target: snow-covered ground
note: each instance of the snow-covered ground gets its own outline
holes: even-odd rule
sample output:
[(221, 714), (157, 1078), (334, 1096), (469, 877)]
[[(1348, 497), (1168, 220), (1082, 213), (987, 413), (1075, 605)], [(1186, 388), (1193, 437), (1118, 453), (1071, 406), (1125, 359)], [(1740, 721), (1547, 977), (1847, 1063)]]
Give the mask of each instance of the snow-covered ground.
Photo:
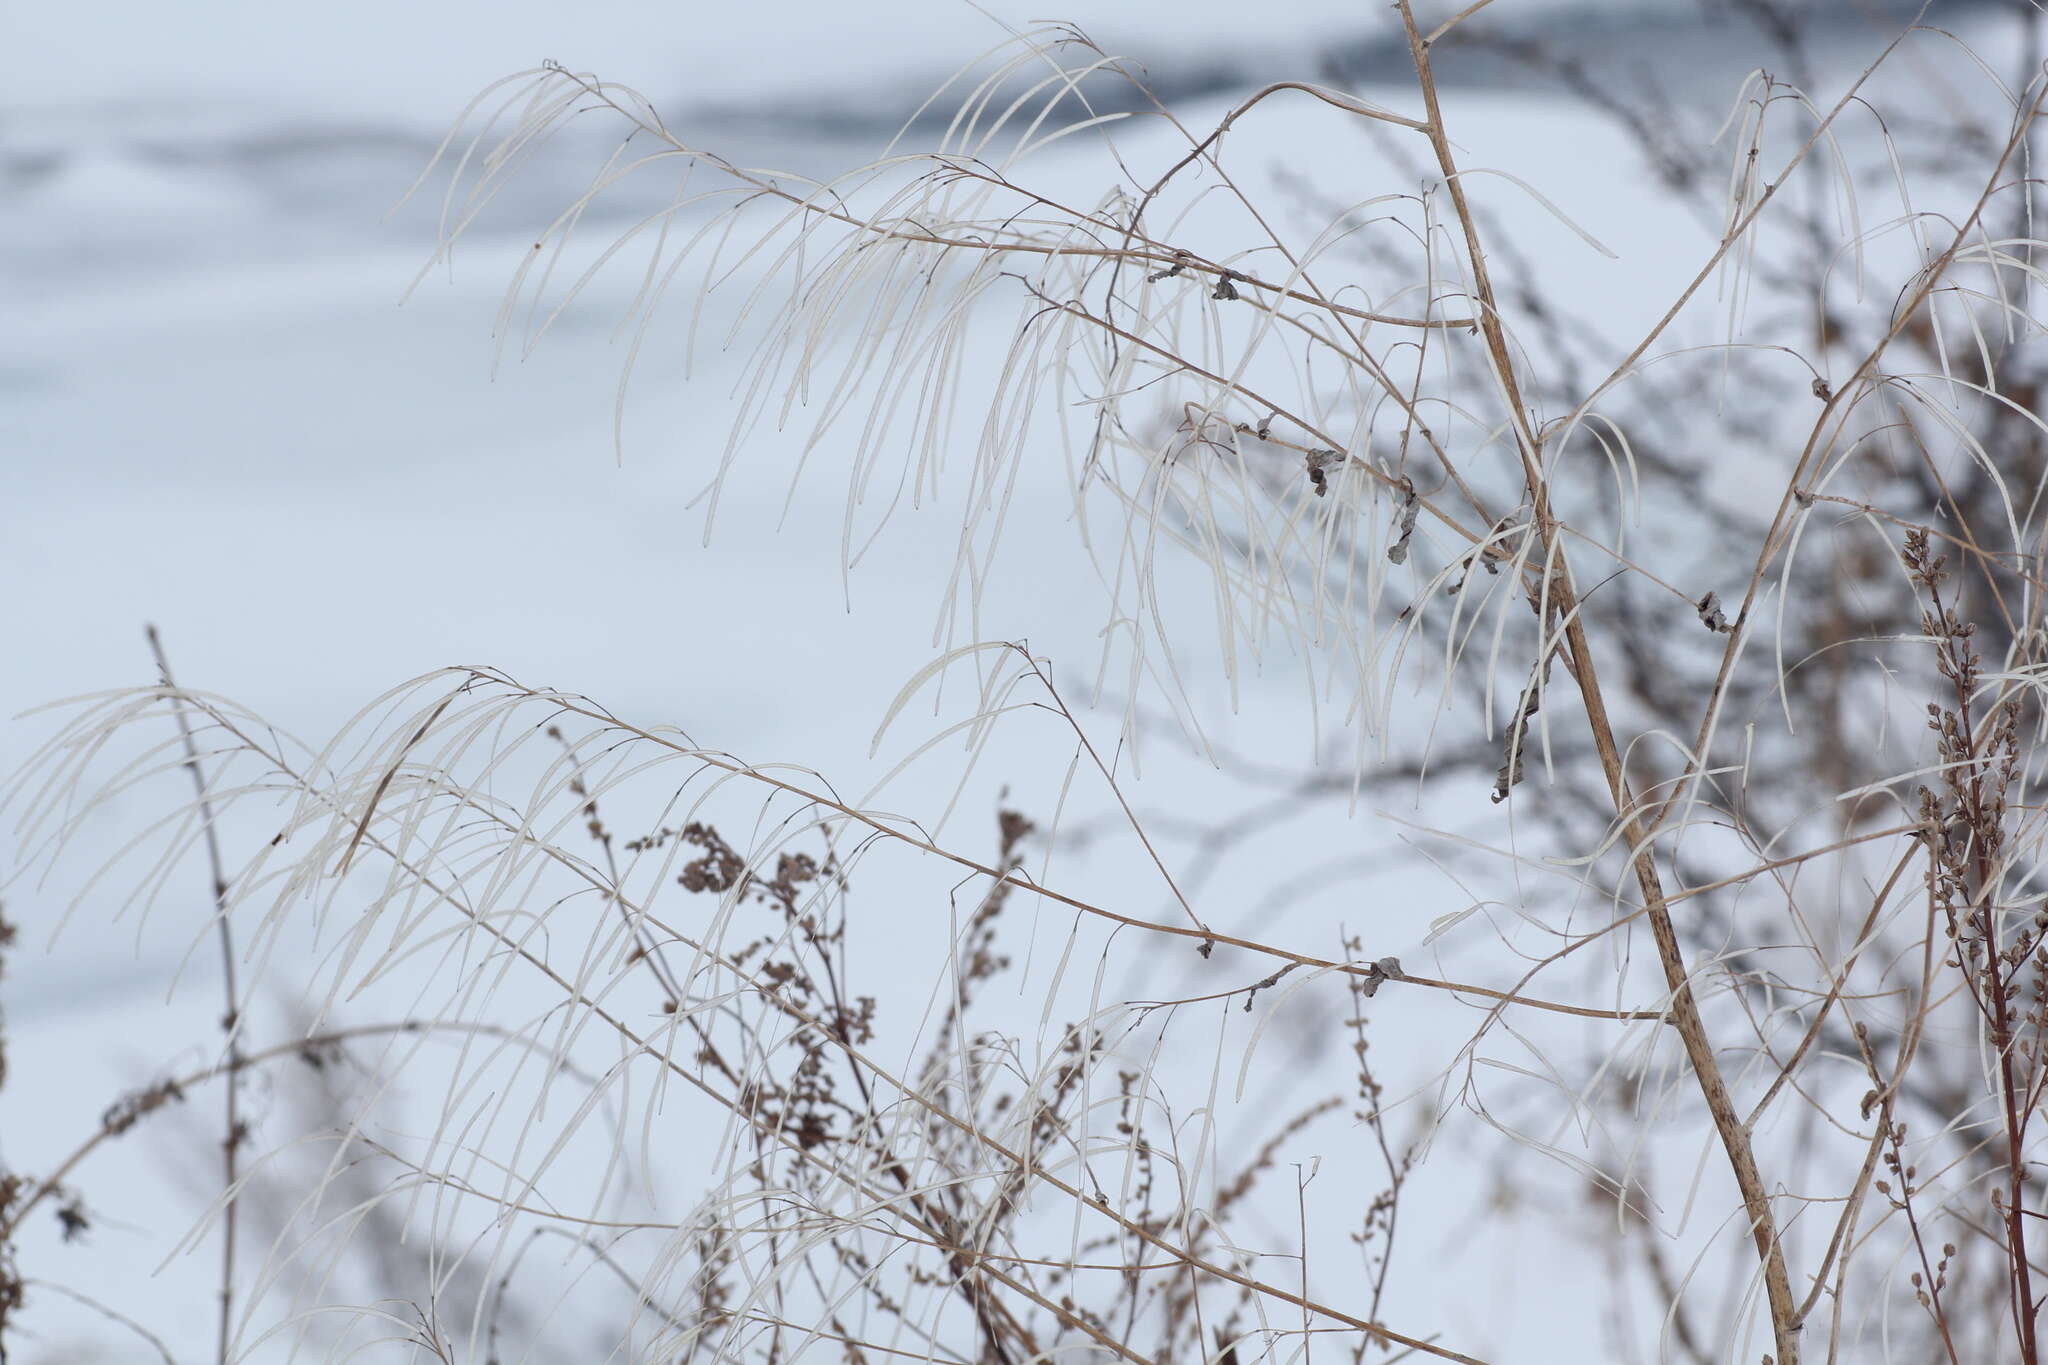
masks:
[[(0, 104), (0, 514), (1, 712), (151, 679), (142, 623), (155, 622), (186, 685), (227, 693), (316, 743), (382, 688), (436, 666), (472, 662), (590, 695), (623, 716), (675, 725), (754, 760), (801, 760), (857, 792), (901, 750), (870, 758), (867, 739), (898, 687), (928, 657), (952, 533), (944, 507), (919, 512), (841, 587), (842, 478), (786, 479), (793, 437), (762, 439), (762, 477), (736, 480), (709, 548), (688, 502), (725, 439), (738, 358), (711, 354), (690, 384), (643, 364), (617, 459), (610, 424), (622, 350), (610, 329), (634, 282), (607, 278), (530, 359), (494, 366), (489, 331), (503, 285), (558, 184), (547, 179), (399, 306), (432, 238), (430, 204), (381, 220), (472, 91), (543, 56), (606, 73), (812, 171), (874, 150), (868, 126), (834, 136), (775, 123), (776, 110), (868, 106), (882, 123), (914, 106), (913, 88), (1003, 36), (987, 16), (949, 0), (711, 8), (378, 1), (323, 10), (256, 4), (11, 7), (0, 21), (13, 72)], [(24, 930), (4, 987), (11, 1073), (0, 1103), (5, 1165), (41, 1172), (90, 1130), (110, 1098), (178, 1059), (204, 1065), (219, 1008), (210, 956), (193, 962), (168, 1010), (161, 995), (204, 910), (197, 870), (187, 902), (164, 901), (149, 926), (109, 925), (90, 902), (45, 957), (62, 896), (23, 880), (6, 889), (7, 912)], [(1512, 190), (1497, 196), (1526, 253), (1566, 262), (1620, 333), (1702, 258), (1697, 226), (1657, 202), (1622, 138), (1598, 119), (1544, 99), (1469, 89), (1450, 114), (1475, 163), (1525, 166), (1559, 145), (1576, 149), (1538, 188), (1619, 254), (1608, 263)], [(77, 1177), (103, 1219), (84, 1248), (35, 1230), (22, 1258), (29, 1275), (96, 1282), (105, 1300), (142, 1315), (188, 1360), (210, 1350), (210, 1252), (166, 1258), (197, 1204), (140, 1135)], [(1099, 646), (1100, 592), (1073, 547), (1060, 463), (1050, 458), (1019, 486), (1009, 538), (1037, 552), (1017, 584), (991, 591), (982, 633), (1029, 642), (1086, 678)], [(1248, 35), (1242, 6), (1202, 0), (1158, 21), (1155, 7), (1107, 5), (1073, 16), (1110, 46), (1194, 67), (1242, 45), (1253, 73), (1357, 30), (1356, 5), (1328, 0), (1271, 8)], [(1539, 1285), (1476, 1302), (1448, 1275), (1411, 1283), (1395, 1320), (1451, 1331), (1459, 1347), (1512, 1359), (1569, 1358), (1599, 1332)], [(135, 1338), (46, 1294), (24, 1321), (23, 1361), (139, 1360)], [(1363, 162), (1327, 112), (1275, 103), (1232, 144), (1237, 157)], [(1370, 921), (1380, 950), (1413, 959), (1445, 887), (1422, 872), (1388, 886)], [(1220, 732), (1247, 748), (1304, 754), (1284, 701), (1300, 689), (1280, 666)], [(1167, 760), (1173, 794), (1146, 796), (1182, 816), (1223, 809), (1224, 791), (1191, 762)], [(1511, 1241), (1473, 1249), (1436, 1224), (1434, 1254), (1486, 1277), (1526, 1255)], [(1218, 876), (1219, 925), (1262, 884), (1257, 868)], [(1116, 862), (1087, 875), (1153, 907), (1141, 868)], [(1420, 1197), (1448, 1221), (1469, 1192), (1453, 1171)], [(0, 733), (0, 763), (12, 768), (41, 731), (33, 720)], [(942, 772), (892, 795), (901, 810), (944, 800)], [(992, 770), (1042, 759), (1043, 731), (983, 762)], [(1185, 111), (1199, 125), (1229, 105), (1214, 92)], [(1215, 657), (1195, 647), (1180, 662), (1199, 674)], [(1078, 176), (1084, 152), (1046, 171)]]

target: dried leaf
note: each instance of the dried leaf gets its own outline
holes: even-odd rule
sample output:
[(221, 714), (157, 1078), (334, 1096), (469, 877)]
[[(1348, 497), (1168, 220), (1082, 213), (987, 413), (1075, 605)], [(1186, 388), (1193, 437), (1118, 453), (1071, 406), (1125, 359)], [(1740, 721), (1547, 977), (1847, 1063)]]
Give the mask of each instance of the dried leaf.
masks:
[(1410, 543), (1419, 515), (1419, 499), (1411, 484), (1405, 484), (1401, 515), (1398, 525), (1398, 537), (1388, 551), (1388, 560), (1397, 565), (1404, 563), (1407, 557)]
[(1342, 451), (1331, 449), (1317, 449), (1307, 452), (1306, 459), (1308, 476), (1317, 496), (1326, 496), (1328, 489), (1328, 470), (1343, 464), (1346, 458)]

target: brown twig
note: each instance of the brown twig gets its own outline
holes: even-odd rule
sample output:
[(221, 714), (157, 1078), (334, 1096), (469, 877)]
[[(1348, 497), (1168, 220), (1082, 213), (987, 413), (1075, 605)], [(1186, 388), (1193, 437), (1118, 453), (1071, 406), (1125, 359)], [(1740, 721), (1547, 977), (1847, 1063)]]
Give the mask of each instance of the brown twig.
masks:
[[(1578, 688), (1646, 907), (1658, 957), (1671, 993), (1671, 1014), (1744, 1203), (1763, 1272), (1772, 1321), (1777, 1365), (1798, 1365), (1799, 1343), (1796, 1309), (1776, 1221), (1757, 1163), (1751, 1136), (1740, 1120), (1694, 997), (1688, 969), (1664, 899), (1662, 879), (1638, 817), (1568, 570), (1548, 577), (1565, 630), (1568, 668)], [(1517, 438), (1536, 525), (1548, 560), (1562, 569), (1565, 561), (1540, 464), (1539, 444), (1529, 426), (1476, 225), (1443, 122), (1427, 46), (1408, 0), (1397, 0), (1426, 109), (1429, 136), (1465, 239), (1482, 330)]]
[(221, 954), (225, 1009), (220, 1023), (226, 1040), (229, 1082), (224, 1088), (223, 1182), (222, 1238), (216, 1359), (226, 1365), (230, 1356), (239, 1200), (239, 1149), (244, 1139), (237, 1077), (245, 1063), (240, 1044), (240, 1007), (237, 983), (237, 963), (229, 916), (228, 887), (211, 797), (186, 711), (157, 628), (152, 623), (144, 628), (164, 688), (169, 695), (185, 753), (185, 765), (194, 787), (211, 879), (211, 895)]

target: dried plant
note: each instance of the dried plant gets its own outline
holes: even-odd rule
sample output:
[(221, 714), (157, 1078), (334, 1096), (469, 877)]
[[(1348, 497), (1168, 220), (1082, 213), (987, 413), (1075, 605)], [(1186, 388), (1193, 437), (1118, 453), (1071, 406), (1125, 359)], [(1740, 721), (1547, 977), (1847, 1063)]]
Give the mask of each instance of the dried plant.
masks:
[[(227, 1093), (220, 1359), (290, 1340), (345, 1354), (374, 1322), (414, 1358), (969, 1362), (1554, 1359), (1548, 1340), (1496, 1348), (1461, 1337), (1456, 1305), (1490, 1298), (1415, 1199), (1445, 1160), (1489, 1173), (1481, 1234), (1529, 1238), (1526, 1273), (1627, 1360), (2039, 1359), (2048, 896), (2038, 884), (2044, 374), (2032, 143), (2045, 89), (2032, 21), (2010, 85), (1987, 64), (1932, 146), (1924, 65), (1957, 41), (1911, 27), (1829, 101), (1757, 72), (1714, 140), (1691, 141), (1542, 46), (1488, 35), (1484, 0), (1428, 25), (1398, 0), (1414, 83), (1396, 108), (1323, 83), (1269, 85), (1199, 130), (1153, 99), (1141, 72), (1064, 26), (1025, 33), (935, 99), (880, 162), (827, 185), (737, 165), (683, 139), (634, 91), (552, 64), (487, 91), (450, 141), (444, 251), (571, 120), (607, 120), (621, 140), (588, 191), (537, 234), (500, 315), (500, 344), (531, 348), (601, 272), (644, 252), (626, 320), (635, 360), (683, 271), (718, 344), (754, 346), (741, 419), (703, 486), (709, 518), (730, 478), (762, 478), (752, 441), (802, 411), (811, 426), (791, 478), (848, 480), (847, 563), (914, 503), (951, 499), (961, 530), (939, 606), (942, 647), (883, 718), (967, 678), (973, 701), (903, 761), (1024, 725), (1057, 761), (1045, 796), (1002, 798), (990, 834), (948, 834), (950, 806), (905, 817), (800, 768), (759, 764), (487, 667), (439, 670), (392, 690), (317, 749), (171, 680), (79, 706), (22, 772), (10, 797), (37, 857), (54, 861), (123, 798), (177, 769), (201, 785), (94, 877), (148, 905), (201, 842), (254, 850), (214, 880), (232, 976), (223, 1060), (127, 1096), (59, 1169), (8, 1177), (0, 1235), (76, 1197), (86, 1157), (209, 1082)], [(1618, 302), (1571, 297), (1517, 241), (1492, 182), (1536, 190), (1546, 168), (1468, 166), (1436, 67), (1487, 45), (1549, 70), (1618, 116), (1672, 195), (1712, 226), (1646, 331), (1607, 336)], [(1261, 831), (1398, 788), (1423, 808), (1401, 831), (1448, 886), (1423, 944), (1337, 914), (1312, 939), (1205, 898), (1200, 870), (1241, 841), (1275, 896), (1350, 895), (1355, 883)], [(1004, 545), (1016, 490), (1056, 456), (1105, 596), (1099, 695), (1121, 704), (1120, 727), (1068, 702), (1046, 657), (985, 635), (989, 590), (1057, 547)], [(232, 1099), (253, 1069), (343, 1058), (374, 1082), (294, 1140), (316, 1169), (266, 1184)], [(1159, 719), (1273, 799), (1227, 825), (1154, 813), (1111, 742), (1159, 753)], [(1334, 166), (1243, 167), (1230, 149), (1279, 100), (1302, 101), (1408, 177), (1368, 195)], [(1207, 655), (1236, 700), (1259, 670), (1297, 665), (1313, 772), (1228, 750)], [(1070, 802), (1111, 812), (1157, 911), (1057, 867)], [(674, 201), (598, 251), (576, 233), (624, 183), (675, 175)], [(352, 1299), (335, 1278), (341, 1248), (407, 1237), (423, 1250)], [(305, 1006), (289, 1043), (248, 1037), (249, 1003), (280, 987)], [(1754, 0), (1788, 70), (1812, 77), (1792, 10)], [(236, 1213), (272, 1237), (259, 1271), (235, 1257)], [(344, 1021), (355, 999), (407, 1002), (391, 1021)], [(983, 354), (988, 312), (1015, 309), (1006, 351)], [(1154, 999), (1118, 987), (1138, 967), (1171, 983)], [(1268, 1058), (1308, 1016), (1302, 1064)], [(1101, 164), (1108, 190), (1073, 193), (1076, 164)], [(1350, 1062), (1313, 1061), (1318, 1037), (1343, 1038)], [(1092, 147), (1033, 180), (1058, 142)], [(1591, 1243), (1602, 1274), (1555, 1268)]]

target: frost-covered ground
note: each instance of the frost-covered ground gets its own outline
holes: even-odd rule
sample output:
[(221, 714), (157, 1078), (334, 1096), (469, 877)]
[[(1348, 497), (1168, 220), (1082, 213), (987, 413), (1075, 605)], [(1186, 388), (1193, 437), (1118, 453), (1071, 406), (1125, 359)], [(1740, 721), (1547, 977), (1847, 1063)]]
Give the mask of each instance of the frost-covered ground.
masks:
[[(623, 716), (673, 724), (751, 759), (802, 761), (857, 792), (902, 750), (870, 759), (867, 739), (897, 689), (929, 656), (952, 530), (943, 507), (917, 512), (842, 582), (843, 476), (789, 479), (791, 439), (767, 436), (747, 453), (765, 472), (734, 481), (710, 547), (689, 502), (724, 442), (739, 358), (710, 351), (687, 388), (659, 363), (642, 364), (617, 459), (610, 424), (621, 351), (610, 330), (633, 282), (605, 279), (530, 358), (494, 364), (489, 332), (504, 281), (566, 180), (540, 182), (398, 307), (433, 235), (430, 203), (381, 219), (473, 89), (544, 56), (625, 81), (741, 140), (745, 158), (815, 170), (860, 159), (921, 83), (1003, 36), (974, 9), (944, 3), (661, 11), (633, 5), (386, 3), (337, 7), (321, 22), (288, 5), (127, 6), (119, 23), (88, 7), (14, 6), (0, 22), (15, 73), (0, 107), (0, 456), (7, 474), (0, 510), (0, 636), (12, 644), (0, 711), (149, 679), (141, 623), (156, 623), (186, 684), (231, 695), (315, 742), (389, 684), (440, 665), (477, 662), (593, 696)], [(70, 877), (8, 887), (8, 914), (24, 927), (4, 988), (11, 1073), (0, 1103), (7, 1166), (40, 1173), (89, 1132), (111, 1097), (162, 1070), (210, 1061), (219, 1006), (211, 955), (194, 956), (168, 1009), (162, 996), (204, 913), (196, 867), (189, 899), (167, 898), (143, 927), (90, 898), (44, 957)], [(1698, 227), (1654, 201), (1626, 143), (1601, 121), (1541, 96), (1461, 88), (1449, 112), (1474, 163), (1547, 167), (1540, 189), (1619, 254), (1607, 263), (1513, 192), (1497, 200), (1522, 242), (1625, 334), (1704, 254)], [(183, 1361), (210, 1350), (212, 1249), (175, 1250), (211, 1173), (169, 1161), (142, 1130), (77, 1175), (99, 1224), (80, 1247), (40, 1223), (24, 1243), (24, 1272), (79, 1285), (151, 1323)], [(1388, 1318), (1502, 1359), (1570, 1358), (1599, 1337), (1551, 1287), (1509, 1281), (1529, 1250), (1511, 1237), (1475, 1248), (1458, 1230), (1471, 1182), (1439, 1165), (1419, 1183), (1421, 1237), (1444, 1273), (1406, 1283)], [(1331, 0), (1276, 8), (1247, 33), (1241, 6), (1203, 2), (1162, 21), (1120, 5), (1074, 16), (1109, 45), (1191, 73), (1190, 125), (1220, 116), (1230, 75), (1276, 75), (1320, 45), (1357, 41), (1356, 6)], [(1020, 484), (1008, 534), (1018, 576), (989, 592), (980, 629), (1058, 658), (1079, 699), (1099, 647), (1100, 591), (1073, 547), (1060, 463), (1049, 458)], [(1300, 165), (1335, 147), (1367, 194), (1381, 175), (1323, 112), (1276, 103), (1237, 134), (1234, 156)], [(23, 1321), (23, 1361), (140, 1360), (136, 1337), (44, 1294)], [(1424, 873), (1373, 881), (1369, 906), (1331, 911), (1410, 962), (1447, 889)], [(1283, 657), (1214, 723), (1237, 748), (1301, 757), (1294, 674)], [(1137, 800), (1187, 819), (1226, 809), (1227, 791), (1168, 746)], [(1095, 890), (1156, 908), (1161, 896), (1136, 864), (1108, 860), (1077, 872)], [(1221, 926), (1268, 883), (1254, 860), (1207, 889)], [(1260, 911), (1261, 931), (1329, 934), (1319, 910), (1289, 905)], [(912, 775), (888, 804), (923, 811), (944, 799), (944, 772)], [(983, 760), (996, 776), (1042, 759), (1043, 730)], [(1392, 844), (1381, 826), (1334, 824), (1289, 838)], [(1213, 704), (1215, 650), (1196, 641), (1180, 660)], [(1692, 82), (1725, 103), (1742, 69), (1694, 67)], [(41, 731), (31, 720), (0, 736), (9, 768)], [(1597, 1274), (1545, 1245), (1551, 1276)], [(1147, 133), (1133, 154), (1157, 163), (1168, 145)], [(1111, 809), (1098, 788), (1081, 802), (1091, 819)], [(1045, 172), (1078, 179), (1085, 152)]]

